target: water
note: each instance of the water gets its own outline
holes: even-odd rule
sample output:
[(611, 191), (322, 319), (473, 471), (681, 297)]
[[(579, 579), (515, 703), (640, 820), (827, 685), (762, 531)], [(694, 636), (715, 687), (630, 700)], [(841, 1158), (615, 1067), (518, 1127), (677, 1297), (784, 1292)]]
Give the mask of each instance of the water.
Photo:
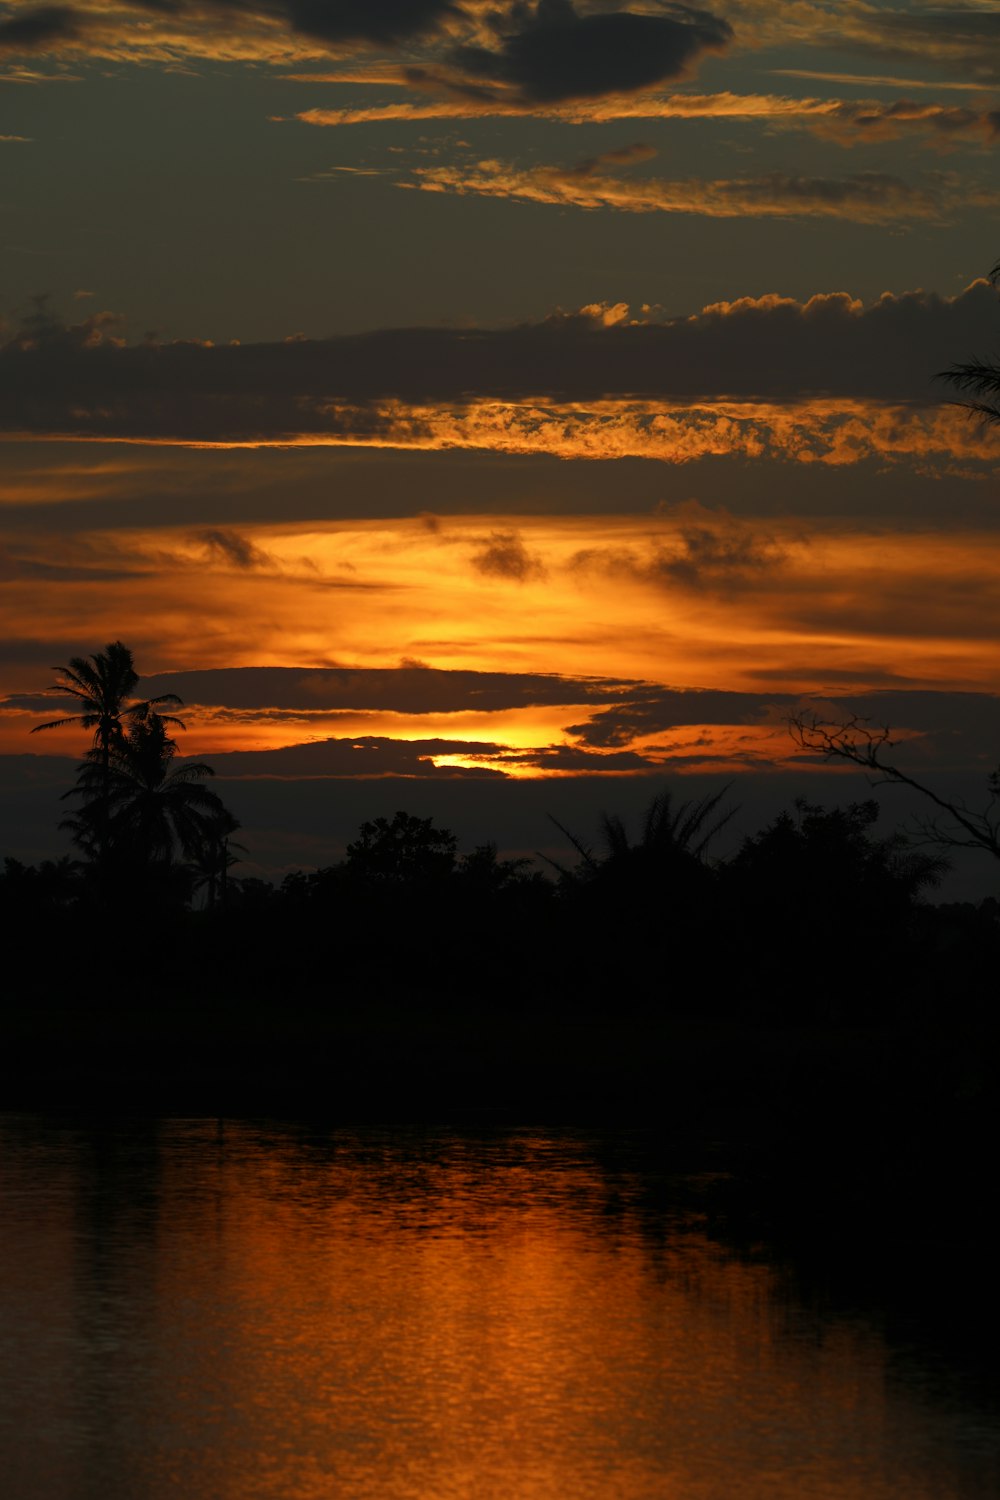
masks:
[(310, 1131), (272, 1124), (174, 1120), (92, 1125), (0, 1116), (0, 1491), (7, 1500), (470, 1500), (981, 1500), (998, 1495), (1000, 1429), (970, 1370), (953, 1369), (912, 1323), (890, 1340), (883, 1311), (804, 1294), (801, 1281), (764, 1246), (737, 1254), (704, 1218), (715, 1185), (709, 1176), (666, 1172), (641, 1139), (561, 1132)]

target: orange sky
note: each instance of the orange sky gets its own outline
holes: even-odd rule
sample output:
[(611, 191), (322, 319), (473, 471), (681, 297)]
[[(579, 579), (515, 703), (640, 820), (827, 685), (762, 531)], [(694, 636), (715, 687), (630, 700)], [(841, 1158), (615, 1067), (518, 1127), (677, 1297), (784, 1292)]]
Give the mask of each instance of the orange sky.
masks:
[[(439, 669), (547, 673), (556, 657), (565, 676), (633, 679), (681, 688), (762, 692), (778, 681), (785, 692), (812, 694), (864, 687), (888, 658), (899, 681), (927, 689), (991, 690), (1000, 622), (1000, 557), (985, 534), (850, 529), (832, 521), (807, 533), (799, 522), (747, 523), (692, 502), (667, 513), (643, 517), (454, 516), (288, 528), (273, 525), (193, 534), (167, 529), (94, 534), (87, 539), (86, 572), (68, 579), (58, 572), (61, 552), (50, 544), (44, 553), (56, 577), (29, 576), (5, 589), (2, 625), (10, 634), (29, 605), (57, 645), (83, 617), (93, 638), (151, 636), (141, 663), (148, 672), (227, 666), (343, 666), (385, 668), (412, 662)], [(267, 714), (194, 708), (183, 748), (198, 755), (359, 734), (501, 742), (515, 749), (564, 741), (563, 727), (586, 710), (563, 705), (491, 712), (308, 711), (274, 721)], [(781, 721), (749, 731), (714, 727), (705, 756), (724, 758), (736, 740), (780, 759), (788, 747)], [(47, 717), (40, 703), (30, 712), (13, 706), (0, 714), (0, 749), (23, 752), (27, 729)], [(80, 735), (70, 730), (32, 741), (38, 753), (76, 753)], [(22, 691), (41, 690), (52, 679), (40, 670), (20, 674)], [(705, 726), (693, 723), (685, 740), (704, 742)], [(103, 571), (118, 574), (110, 599)], [(65, 555), (81, 558), (78, 538)]]

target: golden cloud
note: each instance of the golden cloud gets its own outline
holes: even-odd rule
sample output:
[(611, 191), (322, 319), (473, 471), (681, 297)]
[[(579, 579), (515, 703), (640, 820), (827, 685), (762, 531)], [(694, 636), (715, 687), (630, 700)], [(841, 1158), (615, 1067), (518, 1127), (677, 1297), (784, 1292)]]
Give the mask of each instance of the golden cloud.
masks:
[[(775, 172), (760, 176), (720, 180), (643, 178), (627, 179), (606, 175), (597, 170), (604, 159), (598, 158), (571, 167), (541, 166), (522, 168), (496, 160), (483, 160), (471, 167), (439, 165), (412, 170), (422, 191), (519, 199), (538, 203), (641, 213), (695, 214), (711, 218), (754, 217), (822, 217), (879, 225), (895, 222), (938, 221), (967, 206), (1000, 208), (1000, 192), (982, 189), (942, 173), (929, 174), (917, 186), (884, 172), (861, 172), (842, 178), (811, 177)], [(397, 186), (413, 186), (404, 180)]]

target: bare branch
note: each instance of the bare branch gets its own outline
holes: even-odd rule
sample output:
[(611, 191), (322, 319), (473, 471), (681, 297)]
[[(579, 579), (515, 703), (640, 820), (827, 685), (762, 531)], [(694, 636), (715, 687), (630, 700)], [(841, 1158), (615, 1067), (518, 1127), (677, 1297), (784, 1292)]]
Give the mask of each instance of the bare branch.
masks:
[(899, 747), (888, 727), (873, 725), (870, 720), (855, 715), (841, 724), (824, 721), (813, 715), (799, 715), (788, 719), (789, 733), (799, 748), (828, 760), (846, 761), (865, 771), (871, 785), (892, 784), (907, 786), (929, 800), (957, 825), (957, 831), (932, 820), (919, 826), (927, 840), (944, 847), (982, 849), (1000, 860), (1000, 817), (994, 813), (998, 798), (994, 795), (984, 811), (971, 810), (960, 800), (949, 800), (902, 770), (896, 763), (886, 757)]

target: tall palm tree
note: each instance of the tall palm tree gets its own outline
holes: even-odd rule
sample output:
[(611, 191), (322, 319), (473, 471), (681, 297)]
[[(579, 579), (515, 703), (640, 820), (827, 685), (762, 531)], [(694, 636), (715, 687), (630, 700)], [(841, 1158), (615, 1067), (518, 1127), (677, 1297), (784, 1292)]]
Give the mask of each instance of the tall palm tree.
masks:
[[(97, 807), (96, 828), (98, 854), (106, 855), (108, 802), (110, 790), (112, 752), (124, 745), (128, 726), (140, 724), (160, 705), (181, 705), (182, 700), (175, 694), (163, 694), (148, 700), (134, 700), (133, 695), (139, 681), (131, 650), (116, 640), (89, 658), (73, 657), (67, 666), (53, 668), (60, 681), (47, 691), (54, 696), (75, 698), (79, 707), (79, 712), (35, 726), (32, 733), (78, 724), (82, 729), (94, 731), (92, 755), (96, 755), (99, 768), (98, 778), (104, 808)], [(164, 721), (183, 728), (182, 720), (166, 715)]]
[[(47, 691), (52, 696), (75, 698), (80, 706), (79, 712), (34, 726), (31, 733), (78, 724), (84, 729), (94, 731), (94, 747), (100, 751), (103, 763), (107, 763), (112, 746), (122, 741), (128, 724), (142, 719), (153, 709), (165, 704), (181, 706), (182, 700), (175, 694), (163, 694), (148, 700), (133, 700), (134, 691), (140, 679), (135, 669), (132, 651), (117, 640), (89, 658), (71, 657), (68, 666), (53, 668), (60, 680)], [(166, 715), (165, 721), (183, 727), (181, 720)]]
[(103, 849), (122, 869), (151, 868), (168, 869), (177, 854), (188, 858), (206, 841), (212, 828), (228, 815), (219, 797), (200, 783), (213, 774), (212, 767), (197, 761), (175, 767), (177, 745), (167, 734), (166, 721), (146, 704), (146, 713), (134, 720), (123, 736), (109, 745), (106, 762), (102, 748), (93, 748), (79, 768), (76, 785), (63, 795), (82, 799), (82, 807), (63, 824), (86, 851)]

